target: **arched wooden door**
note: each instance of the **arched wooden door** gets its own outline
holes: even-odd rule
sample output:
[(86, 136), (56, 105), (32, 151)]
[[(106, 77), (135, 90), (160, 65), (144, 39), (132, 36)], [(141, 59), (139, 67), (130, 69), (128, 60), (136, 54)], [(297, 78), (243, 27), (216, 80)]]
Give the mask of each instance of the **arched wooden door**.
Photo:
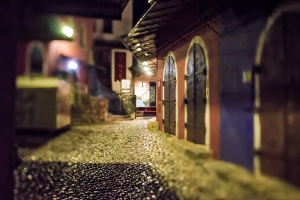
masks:
[(163, 102), (164, 108), (164, 117), (163, 121), (164, 125), (164, 132), (174, 135), (176, 135), (176, 83), (176, 77), (175, 62), (174, 60), (170, 55), (167, 59), (166, 66), (165, 64), (164, 79), (163, 85), (164, 87), (164, 98)]
[(185, 103), (187, 104), (186, 109), (187, 107), (187, 122), (185, 125), (187, 132), (187, 140), (199, 144), (205, 144), (205, 135), (206, 131), (205, 124), (205, 119), (206, 97), (206, 67), (204, 54), (202, 49), (199, 44), (195, 43), (190, 49), (189, 51), (187, 65), (187, 74), (185, 78), (187, 82), (186, 95)]
[(260, 100), (260, 107), (258, 110), (261, 128), (261, 136), (260, 151), (257, 152), (259, 156), (260, 164), (262, 173), (279, 177), (295, 184), (300, 185), (300, 98), (300, 42), (299, 38), (300, 32), (300, 14), (294, 13), (286, 14), (279, 17), (273, 25), (268, 34), (263, 48), (259, 76)]

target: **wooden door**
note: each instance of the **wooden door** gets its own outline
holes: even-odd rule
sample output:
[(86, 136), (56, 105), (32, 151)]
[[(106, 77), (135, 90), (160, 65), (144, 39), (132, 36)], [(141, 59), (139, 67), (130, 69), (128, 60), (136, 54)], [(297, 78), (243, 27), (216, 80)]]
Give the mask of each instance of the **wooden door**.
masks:
[(300, 34), (300, 15), (295, 13), (293, 14), (283, 14), (275, 23), (271, 29), (265, 43), (262, 55), (260, 78), (260, 96), (261, 106), (258, 112), (260, 117), (261, 131), (261, 150), (259, 151), (261, 171), (262, 173), (278, 177), (300, 186), (300, 94), (300, 42), (298, 38)]
[(174, 59), (170, 56), (169, 56), (166, 63), (164, 75), (164, 80), (163, 84), (164, 88), (164, 98), (163, 102), (164, 108), (164, 117), (163, 121), (164, 125), (164, 132), (174, 135), (176, 135), (176, 84), (176, 75), (175, 64)]
[(187, 131), (187, 140), (199, 144), (205, 144), (205, 135), (206, 131), (205, 126), (205, 119), (206, 97), (206, 66), (203, 51), (199, 44), (195, 44), (190, 48), (189, 52), (187, 66), (187, 74), (185, 78), (187, 82), (187, 89), (185, 102), (187, 105), (187, 123), (185, 124)]

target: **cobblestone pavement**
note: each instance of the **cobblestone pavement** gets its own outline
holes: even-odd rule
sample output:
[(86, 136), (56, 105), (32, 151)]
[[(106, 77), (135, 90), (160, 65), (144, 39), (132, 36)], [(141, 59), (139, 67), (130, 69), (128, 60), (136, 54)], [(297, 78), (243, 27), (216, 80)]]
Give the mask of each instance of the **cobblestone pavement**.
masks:
[(197, 159), (187, 155), (185, 150), (174, 146), (177, 140), (172, 136), (159, 132), (152, 132), (147, 129), (148, 119), (139, 119), (132, 121), (122, 121), (97, 125), (75, 126), (69, 131), (55, 138), (43, 146), (35, 150), (22, 148), (18, 151), (24, 162), (15, 171), (16, 182), (15, 195), (16, 199), (185, 199), (222, 200), (259, 199), (263, 200), (286, 199), (300, 199), (300, 194), (297, 189), (274, 179), (266, 178), (256, 178), (247, 171), (232, 164), (206, 159)]

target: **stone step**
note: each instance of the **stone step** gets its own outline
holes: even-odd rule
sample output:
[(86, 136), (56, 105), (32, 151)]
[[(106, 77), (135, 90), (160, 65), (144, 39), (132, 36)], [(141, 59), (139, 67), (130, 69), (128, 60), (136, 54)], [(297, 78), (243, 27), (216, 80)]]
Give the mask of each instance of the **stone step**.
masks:
[(107, 121), (119, 121), (126, 120), (129, 118), (127, 116), (123, 115), (113, 115), (111, 114), (107, 116)]

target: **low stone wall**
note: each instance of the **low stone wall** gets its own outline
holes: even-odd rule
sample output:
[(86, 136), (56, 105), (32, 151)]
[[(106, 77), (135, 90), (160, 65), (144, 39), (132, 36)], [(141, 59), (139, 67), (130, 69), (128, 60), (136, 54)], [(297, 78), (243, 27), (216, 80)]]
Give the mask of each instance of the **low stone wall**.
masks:
[(127, 117), (129, 117), (133, 119), (135, 118), (136, 104), (136, 96), (134, 95), (124, 95), (122, 96), (121, 97), (122, 103), (122, 107), (125, 111), (127, 115)]
[(90, 96), (86, 94), (81, 94), (77, 96), (78, 100), (76, 104), (72, 106), (72, 124), (75, 125), (83, 124), (88, 123), (97, 123), (103, 121), (107, 121), (108, 100), (104, 98), (98, 98)]

